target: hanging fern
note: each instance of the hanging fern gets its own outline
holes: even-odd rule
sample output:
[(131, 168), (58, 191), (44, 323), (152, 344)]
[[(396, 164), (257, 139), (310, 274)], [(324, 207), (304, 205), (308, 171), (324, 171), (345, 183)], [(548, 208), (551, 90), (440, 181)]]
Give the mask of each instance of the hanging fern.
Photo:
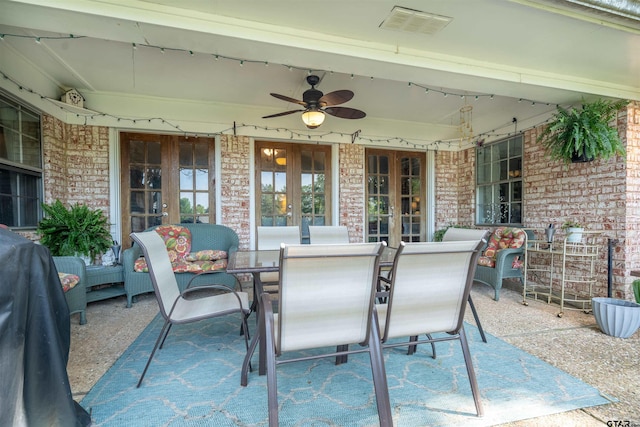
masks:
[(68, 209), (57, 199), (54, 203), (42, 205), (46, 217), (40, 221), (37, 231), (41, 236), (41, 243), (49, 248), (53, 256), (63, 256), (86, 255), (92, 259), (110, 249), (112, 242), (112, 238), (109, 232), (109, 224), (102, 210), (98, 209), (92, 210), (85, 205), (76, 204)]
[(590, 160), (599, 158), (607, 159), (615, 155), (625, 156), (625, 148), (618, 134), (617, 128), (608, 125), (616, 116), (617, 112), (627, 104), (627, 100), (615, 101), (598, 100), (591, 103), (583, 103), (581, 111), (575, 108), (565, 109), (559, 106), (551, 122), (536, 139), (539, 143), (543, 144), (549, 157), (556, 160), (562, 160), (566, 163), (570, 163), (574, 159), (581, 156)]

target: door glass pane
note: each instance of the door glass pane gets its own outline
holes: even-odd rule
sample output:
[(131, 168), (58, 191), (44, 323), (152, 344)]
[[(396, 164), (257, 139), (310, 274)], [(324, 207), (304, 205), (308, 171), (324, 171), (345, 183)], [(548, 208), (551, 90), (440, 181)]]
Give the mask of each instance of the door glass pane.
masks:
[(205, 141), (199, 141), (194, 143), (194, 163), (196, 167), (203, 168), (207, 168), (208, 170), (209, 160), (208, 156), (209, 150), (209, 143)]
[(193, 170), (194, 169), (181, 167), (180, 170), (180, 190), (193, 190), (194, 183)]
[(287, 177), (286, 172), (278, 172), (274, 174), (274, 182), (275, 184), (274, 191), (279, 192), (286, 192), (287, 190), (287, 184), (286, 179)]
[(140, 163), (145, 163), (145, 156), (146, 144), (141, 141), (136, 141), (134, 140), (129, 142), (129, 160), (131, 164)]
[(203, 191), (208, 193), (209, 185), (209, 173), (207, 169), (196, 169), (195, 172), (196, 173), (195, 180), (195, 189)]
[(147, 162), (157, 164), (161, 164), (162, 160), (161, 159), (161, 142), (147, 142)]

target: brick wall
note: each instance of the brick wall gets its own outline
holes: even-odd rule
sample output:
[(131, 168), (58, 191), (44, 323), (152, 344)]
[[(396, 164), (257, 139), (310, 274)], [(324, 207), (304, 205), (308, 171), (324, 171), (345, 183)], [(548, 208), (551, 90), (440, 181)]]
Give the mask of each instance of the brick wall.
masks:
[[(58, 199), (63, 203), (67, 205), (78, 203), (84, 204), (93, 209), (101, 208), (109, 220), (109, 153), (109, 129), (105, 127), (74, 125), (67, 124), (51, 116), (42, 115), (43, 139), (43, 163), (44, 203), (51, 203)], [(36, 241), (40, 238), (35, 231), (24, 231), (19, 233), (29, 239)]]
[(58, 199), (67, 204), (82, 203), (93, 209), (101, 208), (109, 218), (109, 143), (108, 128), (104, 127), (73, 125), (66, 124), (46, 114), (43, 118), (43, 134), (45, 202), (50, 203)]
[[(627, 276), (631, 270), (640, 270), (640, 102), (636, 102), (628, 108), (624, 126), (626, 130), (624, 137), (627, 143), (626, 149), (627, 153), (626, 164), (626, 185), (624, 202), (626, 210), (623, 227), (625, 231), (624, 240), (616, 248), (614, 268), (614, 272), (617, 282), (620, 276)], [(618, 296), (633, 300), (633, 292), (630, 286), (633, 278), (628, 278)]]
[(338, 225), (347, 226), (349, 230), (350, 241), (355, 242), (362, 242), (365, 234), (363, 225), (365, 197), (364, 189), (365, 169), (365, 150), (364, 146), (353, 144), (339, 144), (339, 208), (340, 216)]
[(441, 229), (453, 224), (459, 224), (458, 211), (458, 190), (457, 169), (459, 153), (448, 151), (437, 151), (435, 158), (435, 163), (436, 167), (435, 176), (435, 230)]
[(436, 155), (435, 188), (436, 192), (435, 199), (435, 209), (436, 213), (435, 226), (436, 230), (452, 225), (474, 226), (475, 222), (475, 149), (457, 152), (447, 151), (438, 151)]
[(221, 223), (233, 229), (238, 235), (241, 249), (245, 250), (250, 249), (250, 186), (249, 141), (249, 137), (241, 136), (222, 135), (220, 139), (221, 143), (221, 193), (218, 203), (222, 203), (221, 210), (222, 214)]

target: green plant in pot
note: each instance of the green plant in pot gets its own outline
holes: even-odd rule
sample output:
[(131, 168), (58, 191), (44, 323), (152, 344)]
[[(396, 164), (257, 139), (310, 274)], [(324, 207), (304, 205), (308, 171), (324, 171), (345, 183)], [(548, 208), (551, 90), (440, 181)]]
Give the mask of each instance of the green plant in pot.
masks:
[(37, 231), (41, 238), (41, 243), (49, 248), (53, 256), (84, 256), (93, 261), (98, 255), (102, 254), (111, 248), (113, 241), (109, 231), (109, 224), (102, 210), (98, 209), (93, 210), (85, 205), (76, 204), (68, 208), (57, 199), (53, 204), (42, 204), (46, 216), (39, 223)]
[(625, 155), (625, 148), (618, 134), (617, 128), (609, 124), (616, 116), (617, 112), (627, 104), (627, 100), (609, 101), (599, 99), (590, 103), (583, 103), (581, 109), (572, 108), (566, 109), (559, 106), (550, 123), (537, 138), (538, 143), (543, 144), (549, 157), (556, 160), (561, 160), (566, 163), (590, 161), (596, 159), (607, 159), (615, 155)]

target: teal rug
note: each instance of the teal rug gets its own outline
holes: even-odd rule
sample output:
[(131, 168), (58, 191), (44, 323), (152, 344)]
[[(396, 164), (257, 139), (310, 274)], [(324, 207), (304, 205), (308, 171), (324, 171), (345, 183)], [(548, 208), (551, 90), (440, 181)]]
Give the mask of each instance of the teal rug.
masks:
[[(137, 389), (136, 384), (163, 322), (158, 316), (95, 385), (80, 403), (90, 412), (96, 426), (268, 426), (266, 377), (251, 372), (248, 387), (240, 387), (240, 367), (245, 353), (244, 342), (239, 333), (239, 318), (231, 316), (173, 327), (163, 349), (157, 352), (141, 387)], [(430, 358), (430, 345), (419, 346), (416, 354), (408, 356), (402, 348), (385, 350), (385, 359), (395, 426), (488, 426), (612, 402), (596, 389), (552, 366), (490, 335), (486, 344), (481, 341), (476, 327), (466, 326), (485, 413), (484, 417), (477, 418), (459, 342), (437, 343), (437, 359)], [(378, 421), (368, 355), (351, 355), (347, 364), (335, 366), (331, 358), (282, 365), (277, 368), (281, 426), (376, 426)], [(257, 369), (257, 354), (253, 364)]]

